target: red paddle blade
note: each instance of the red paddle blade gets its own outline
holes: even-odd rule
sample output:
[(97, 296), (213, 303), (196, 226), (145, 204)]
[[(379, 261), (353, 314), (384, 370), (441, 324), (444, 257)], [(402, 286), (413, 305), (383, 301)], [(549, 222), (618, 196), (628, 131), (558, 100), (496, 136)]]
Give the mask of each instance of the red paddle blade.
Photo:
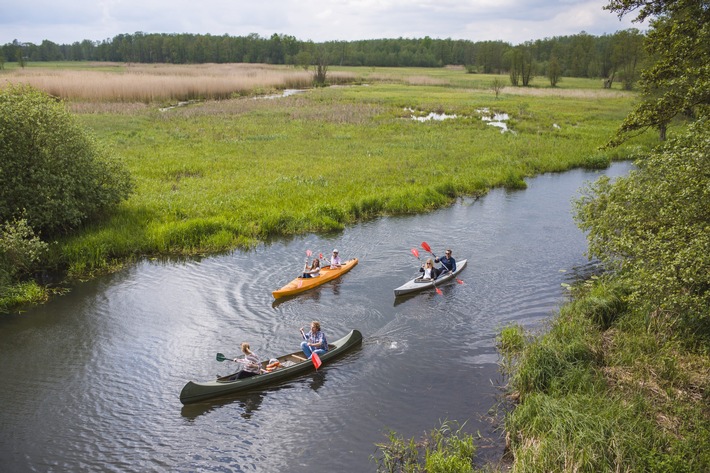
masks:
[(316, 370), (321, 366), (322, 362), (320, 359), (320, 358), (317, 353), (313, 352), (311, 356), (311, 359)]
[(309, 258), (312, 254), (312, 251), (310, 249), (306, 251), (306, 254)]
[(411, 251), (413, 255), (417, 258), (419, 258), (419, 253), (417, 249), (416, 248), (412, 248)]
[(319, 258), (322, 259), (323, 259), (323, 254), (321, 253), (319, 253)]
[(299, 279), (297, 285), (298, 288), (300, 289), (302, 287), (303, 283), (303, 279)]
[(460, 279), (457, 278), (456, 280), (458, 284), (464, 284), (464, 281)]
[(444, 294), (442, 292), (439, 288), (435, 288), (435, 289), (437, 293), (437, 294), (442, 295)]
[(428, 252), (431, 252), (431, 248), (427, 242), (422, 242), (422, 244), (421, 245), (424, 250)]

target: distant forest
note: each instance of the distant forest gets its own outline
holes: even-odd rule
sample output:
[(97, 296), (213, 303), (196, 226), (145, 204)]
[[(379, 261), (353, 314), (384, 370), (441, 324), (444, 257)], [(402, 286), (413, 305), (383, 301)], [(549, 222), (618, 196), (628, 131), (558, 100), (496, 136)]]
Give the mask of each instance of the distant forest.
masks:
[(112, 62), (189, 64), (204, 63), (256, 63), (281, 64), (308, 67), (326, 59), (329, 65), (381, 67), (441, 67), (449, 65), (465, 66), (469, 73), (508, 73), (520, 70), (524, 83), (526, 70), (531, 75), (556, 75), (571, 77), (601, 78), (632, 83), (643, 59), (643, 34), (634, 28), (609, 35), (595, 36), (586, 33), (535, 40), (516, 45), (501, 41), (479, 41), (423, 38), (419, 39), (398, 38), (316, 43), (309, 41), (301, 41), (292, 36), (275, 34), (268, 38), (253, 34), (245, 36), (186, 34), (151, 34), (145, 33), (123, 34), (101, 41), (86, 40), (69, 44), (57, 44), (46, 39), (39, 45), (16, 41), (0, 46), (0, 68), (6, 62), (20, 62), (23, 67), (27, 61), (108, 61)]

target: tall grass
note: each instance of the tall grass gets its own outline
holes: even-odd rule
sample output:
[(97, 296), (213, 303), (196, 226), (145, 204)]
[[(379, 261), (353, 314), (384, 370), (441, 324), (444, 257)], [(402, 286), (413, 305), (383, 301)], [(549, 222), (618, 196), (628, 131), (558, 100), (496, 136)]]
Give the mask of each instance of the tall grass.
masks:
[[(495, 76), (468, 74), (459, 69), (330, 68), (329, 77), (367, 85), (321, 88), (278, 99), (258, 98), (258, 91), (304, 85), (312, 79), (308, 72), (282, 66), (250, 65), (101, 65), (86, 64), (86, 70), (35, 67), (4, 72), (4, 79), (35, 81), (54, 94), (70, 97), (67, 104), (127, 165), (137, 182), (137, 191), (117, 212), (65, 239), (54, 254), (56, 265), (67, 266), (79, 276), (143, 255), (209, 252), (245, 246), (279, 235), (338, 230), (351, 223), (376, 216), (423, 212), (446, 205), (463, 195), (479, 195), (496, 186), (525, 189), (525, 177), (582, 166), (596, 168), (629, 155), (637, 146), (646, 146), (654, 140), (648, 135), (613, 153), (597, 151), (632, 107), (633, 94), (597, 93), (594, 81), (570, 80), (583, 88), (554, 94), (522, 95), (509, 93), (506, 87), (497, 99), (488, 85)], [(508, 114), (511, 133), (503, 133), (480, 119), (483, 110)], [(431, 112), (457, 115), (454, 120), (418, 122), (411, 115)], [(202, 101), (167, 109), (161, 107), (167, 102), (195, 97), (218, 97), (231, 97)]]
[(574, 301), (564, 306), (544, 335), (531, 336), (518, 327), (506, 327), (499, 337), (499, 348), (503, 354), (505, 370), (510, 373), (509, 390), (520, 403), (506, 418), (506, 429), (509, 433), (510, 452), (514, 458), (514, 472), (557, 471), (597, 472), (602, 471), (694, 472), (710, 470), (710, 418), (707, 411), (707, 394), (710, 390), (710, 362), (706, 356), (688, 351), (671, 334), (649, 329), (644, 315), (636, 313), (623, 303), (625, 289), (622, 284), (606, 278), (601, 278), (576, 290)]
[[(204, 64), (191, 66), (175, 65), (136, 65), (128, 64), (112, 70), (83, 70), (47, 68), (16, 69), (3, 75), (5, 80), (15, 83), (27, 83), (52, 95), (77, 102), (138, 102), (143, 103), (222, 99), (243, 95), (252, 95), (278, 89), (311, 87), (313, 80), (312, 73), (300, 69), (255, 64)], [(355, 77), (343, 72), (335, 72), (328, 75), (329, 83), (348, 83)]]
[[(375, 216), (423, 212), (446, 205), (463, 195), (479, 195), (498, 185), (517, 190), (526, 186), (523, 178), (544, 172), (558, 172), (577, 166), (598, 167), (600, 147), (629, 109), (633, 98), (610, 96), (602, 100), (583, 96), (530, 97), (502, 94), (498, 100), (492, 91), (401, 83), (374, 83), (364, 86), (322, 88), (275, 100), (247, 98), (203, 102), (160, 112), (156, 106), (133, 108), (131, 112), (89, 108), (80, 118), (126, 162), (137, 182), (137, 193), (113, 215), (63, 242), (65, 258), (76, 274), (112, 266), (116, 260), (149, 254), (210, 252), (245, 246), (279, 235), (338, 230), (358, 220)], [(511, 133), (503, 133), (481, 120), (481, 109), (509, 113)], [(457, 115), (456, 119), (423, 123), (412, 119), (411, 108), (425, 114), (434, 111)], [(622, 150), (600, 156), (605, 165), (653, 139), (646, 137)]]

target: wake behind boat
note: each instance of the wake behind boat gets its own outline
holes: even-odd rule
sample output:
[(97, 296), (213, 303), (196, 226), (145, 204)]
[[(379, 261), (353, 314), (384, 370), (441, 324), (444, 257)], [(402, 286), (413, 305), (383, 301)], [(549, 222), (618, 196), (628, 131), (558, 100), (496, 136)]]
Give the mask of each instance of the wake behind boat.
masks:
[(321, 268), (319, 277), (306, 278), (298, 277), (293, 280), (281, 288), (272, 292), (273, 297), (277, 299), (283, 297), (298, 294), (321, 285), (338, 277), (344, 274), (353, 268), (358, 262), (358, 258), (353, 258), (343, 263), (341, 267), (332, 269), (328, 266)]
[(419, 291), (433, 287), (437, 287), (446, 282), (456, 277), (465, 267), (467, 263), (466, 259), (456, 262), (456, 271), (443, 274), (439, 276), (436, 280), (426, 279), (419, 277), (411, 280), (394, 290), (395, 296), (398, 296)]
[[(277, 358), (281, 367), (273, 371), (241, 379), (229, 380), (236, 373), (220, 377), (213, 381), (201, 382), (189, 381), (183, 388), (180, 394), (180, 400), (182, 404), (190, 404), (222, 396), (274, 385), (287, 379), (310, 372), (315, 369), (311, 360), (306, 359), (303, 352), (300, 350)], [(362, 334), (357, 330), (351, 330), (348, 334), (333, 343), (329, 344), (329, 350), (319, 357), (324, 366), (329, 361), (333, 360), (362, 343)], [(262, 368), (266, 369), (269, 361), (262, 362)]]

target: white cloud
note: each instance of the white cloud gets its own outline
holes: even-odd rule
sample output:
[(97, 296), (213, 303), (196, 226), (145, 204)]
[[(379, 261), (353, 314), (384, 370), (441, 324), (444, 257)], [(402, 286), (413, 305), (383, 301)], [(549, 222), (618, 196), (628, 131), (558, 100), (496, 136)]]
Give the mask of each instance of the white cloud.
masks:
[(244, 36), (254, 32), (266, 38), (275, 33), (291, 35), (298, 39), (316, 41), (385, 38), (420, 38), (424, 37), (480, 40), (502, 40), (516, 44), (529, 40), (587, 32), (596, 36), (640, 25), (631, 24), (631, 17), (619, 21), (615, 14), (602, 9), (607, 0), (328, 0), (272, 0), (257, 2), (242, 0), (205, 0), (199, 3), (192, 0), (71, 0), (27, 0), (19, 2), (0, 0), (0, 45), (16, 40), (38, 43), (45, 39), (61, 44), (89, 39), (93, 41), (109, 39), (119, 34), (141, 32), (152, 33), (183, 33)]

